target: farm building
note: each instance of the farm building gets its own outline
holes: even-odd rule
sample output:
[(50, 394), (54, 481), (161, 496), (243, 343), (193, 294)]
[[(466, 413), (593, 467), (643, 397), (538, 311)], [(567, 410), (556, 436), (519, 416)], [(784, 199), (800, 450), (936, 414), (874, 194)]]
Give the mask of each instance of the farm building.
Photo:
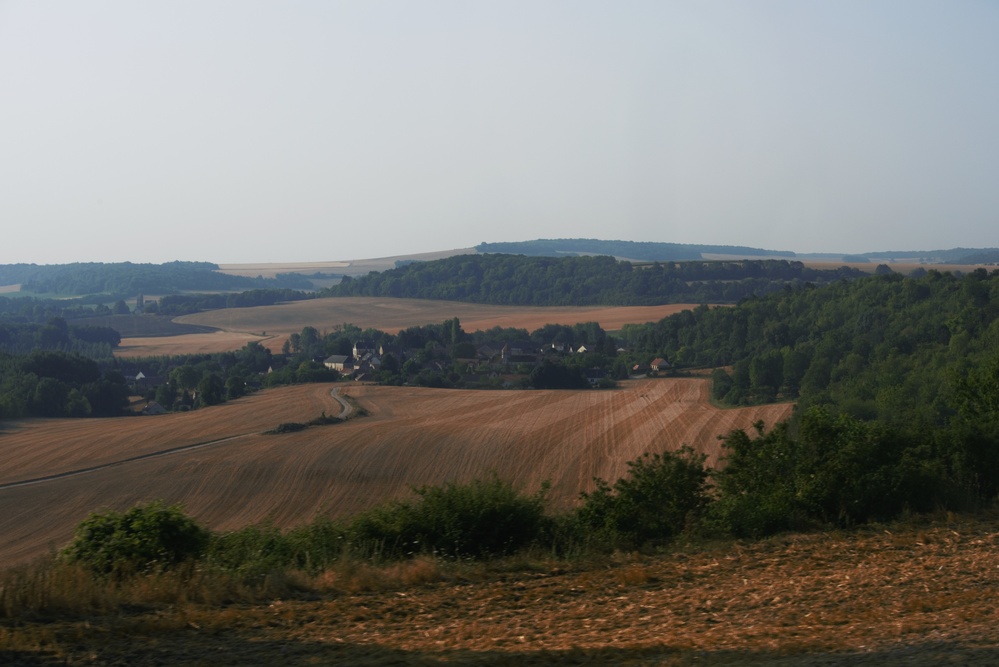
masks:
[(650, 366), (651, 370), (656, 371), (660, 371), (669, 369), (671, 367), (670, 363), (666, 360), (662, 358), (656, 358), (650, 362)]
[(324, 366), (329, 369), (343, 372), (342, 371), (346, 370), (352, 366), (352, 364), (349, 357), (345, 355), (331, 355), (323, 361)]

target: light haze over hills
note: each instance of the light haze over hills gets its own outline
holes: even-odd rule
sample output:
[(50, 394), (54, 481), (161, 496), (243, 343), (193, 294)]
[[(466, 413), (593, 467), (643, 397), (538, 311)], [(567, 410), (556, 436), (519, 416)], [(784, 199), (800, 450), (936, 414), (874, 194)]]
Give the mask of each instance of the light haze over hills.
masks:
[(0, 194), (0, 264), (134, 261), (297, 262), (396, 256), (510, 240), (578, 237), (792, 249), (799, 253), (860, 253), (874, 250), (995, 247), (999, 205), (999, 39), (999, 5), (994, 3), (737, 1), (667, 2), (656, 0), (469, 3), (456, 0), (274, 3), (252, 1), (44, 3), (10, 0), (0, 4)]

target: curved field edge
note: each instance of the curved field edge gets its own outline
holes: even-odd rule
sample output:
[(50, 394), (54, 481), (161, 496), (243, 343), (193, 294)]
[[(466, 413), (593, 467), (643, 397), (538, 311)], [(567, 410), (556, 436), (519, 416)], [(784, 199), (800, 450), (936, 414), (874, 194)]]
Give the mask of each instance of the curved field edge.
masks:
[(190, 515), (219, 531), (267, 521), (281, 528), (306, 523), (318, 515), (345, 516), (408, 494), (413, 486), (468, 480), (493, 472), (529, 492), (550, 481), (553, 508), (571, 507), (580, 491), (593, 489), (593, 476), (614, 480), (626, 473), (626, 463), (647, 451), (662, 451), (688, 444), (708, 455), (709, 465), (718, 462), (718, 436), (761, 420), (770, 424), (790, 416), (790, 403), (722, 411), (709, 405), (707, 379), (630, 381), (613, 391), (469, 391), (398, 387), (350, 386), (344, 392), (369, 413), (367, 417), (290, 434), (263, 435), (278, 424), (340, 413), (327, 384), (276, 388), (225, 405), (189, 413), (132, 419), (19, 422), (2, 435), (8, 460), (2, 475), (5, 483), (45, 476), (186, 444), (218, 440), (214, 444), (156, 457), (133, 460), (86, 473), (35, 484), (0, 488), (0, 562), (21, 562), (67, 543), (76, 524), (98, 508), (125, 509), (138, 502), (158, 499), (183, 504)]

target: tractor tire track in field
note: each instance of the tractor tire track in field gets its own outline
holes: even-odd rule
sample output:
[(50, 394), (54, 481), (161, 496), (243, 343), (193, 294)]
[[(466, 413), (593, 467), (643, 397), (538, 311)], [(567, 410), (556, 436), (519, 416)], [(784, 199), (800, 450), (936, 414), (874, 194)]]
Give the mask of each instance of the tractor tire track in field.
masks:
[[(257, 432), (248, 432), (211, 440), (164, 449), (133, 456), (101, 464), (29, 479), (5, 483), (0, 483), (0, 491), (7, 489), (43, 483), (87, 474), (114, 467), (145, 460), (181, 453), (231, 441), (252, 435), (257, 435)], [(354, 411), (354, 407), (341, 396), (339, 388), (334, 388), (329, 395), (341, 406), (340, 419), (347, 419)]]
[[(550, 509), (560, 511), (578, 505), (580, 492), (594, 489), (593, 477), (612, 481), (626, 473), (628, 460), (688, 444), (708, 455), (709, 465), (719, 457), (718, 436), (761, 420), (771, 425), (790, 415), (791, 404), (721, 410), (707, 403), (707, 379), (649, 379), (623, 382), (619, 389), (604, 391), (491, 391), (352, 385), (347, 400), (329, 393), (337, 385), (298, 385), (264, 390), (219, 406), (149, 418), (94, 420), (35, 420), (12, 423), (3, 436), (4, 463), (0, 475), (0, 561), (25, 562), (70, 540), (75, 526), (97, 507), (120, 510), (154, 499), (182, 505), (190, 515), (213, 530), (231, 530), (263, 522), (285, 530), (321, 517), (343, 518), (395, 499), (411, 497), (414, 488), (468, 481), (492, 472), (529, 494), (550, 483)], [(305, 423), (323, 411), (329, 414), (334, 400), (346, 411), (344, 404), (363, 407), (367, 417), (324, 428), (271, 435), (265, 433), (281, 423)]]

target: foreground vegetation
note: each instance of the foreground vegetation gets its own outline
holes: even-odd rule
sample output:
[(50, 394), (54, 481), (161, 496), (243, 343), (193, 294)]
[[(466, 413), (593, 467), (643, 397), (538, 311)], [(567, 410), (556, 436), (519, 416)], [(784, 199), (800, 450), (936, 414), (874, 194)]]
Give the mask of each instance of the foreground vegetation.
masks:
[(322, 571), (286, 570), (250, 578), (192, 566), (112, 578), (98, 577), (81, 565), (50, 561), (0, 574), (0, 659), (6, 664), (290, 664), (563, 664), (803, 664), (850, 665), (864, 659), (884, 665), (994, 664), (999, 655), (994, 629), (999, 620), (995, 604), (999, 522), (993, 514), (972, 518), (938, 514), (859, 530), (790, 535), (757, 541), (679, 541), (661, 553), (620, 552), (559, 557), (537, 550), (482, 561), (419, 556), (398, 562), (359, 557), (342, 558)]

